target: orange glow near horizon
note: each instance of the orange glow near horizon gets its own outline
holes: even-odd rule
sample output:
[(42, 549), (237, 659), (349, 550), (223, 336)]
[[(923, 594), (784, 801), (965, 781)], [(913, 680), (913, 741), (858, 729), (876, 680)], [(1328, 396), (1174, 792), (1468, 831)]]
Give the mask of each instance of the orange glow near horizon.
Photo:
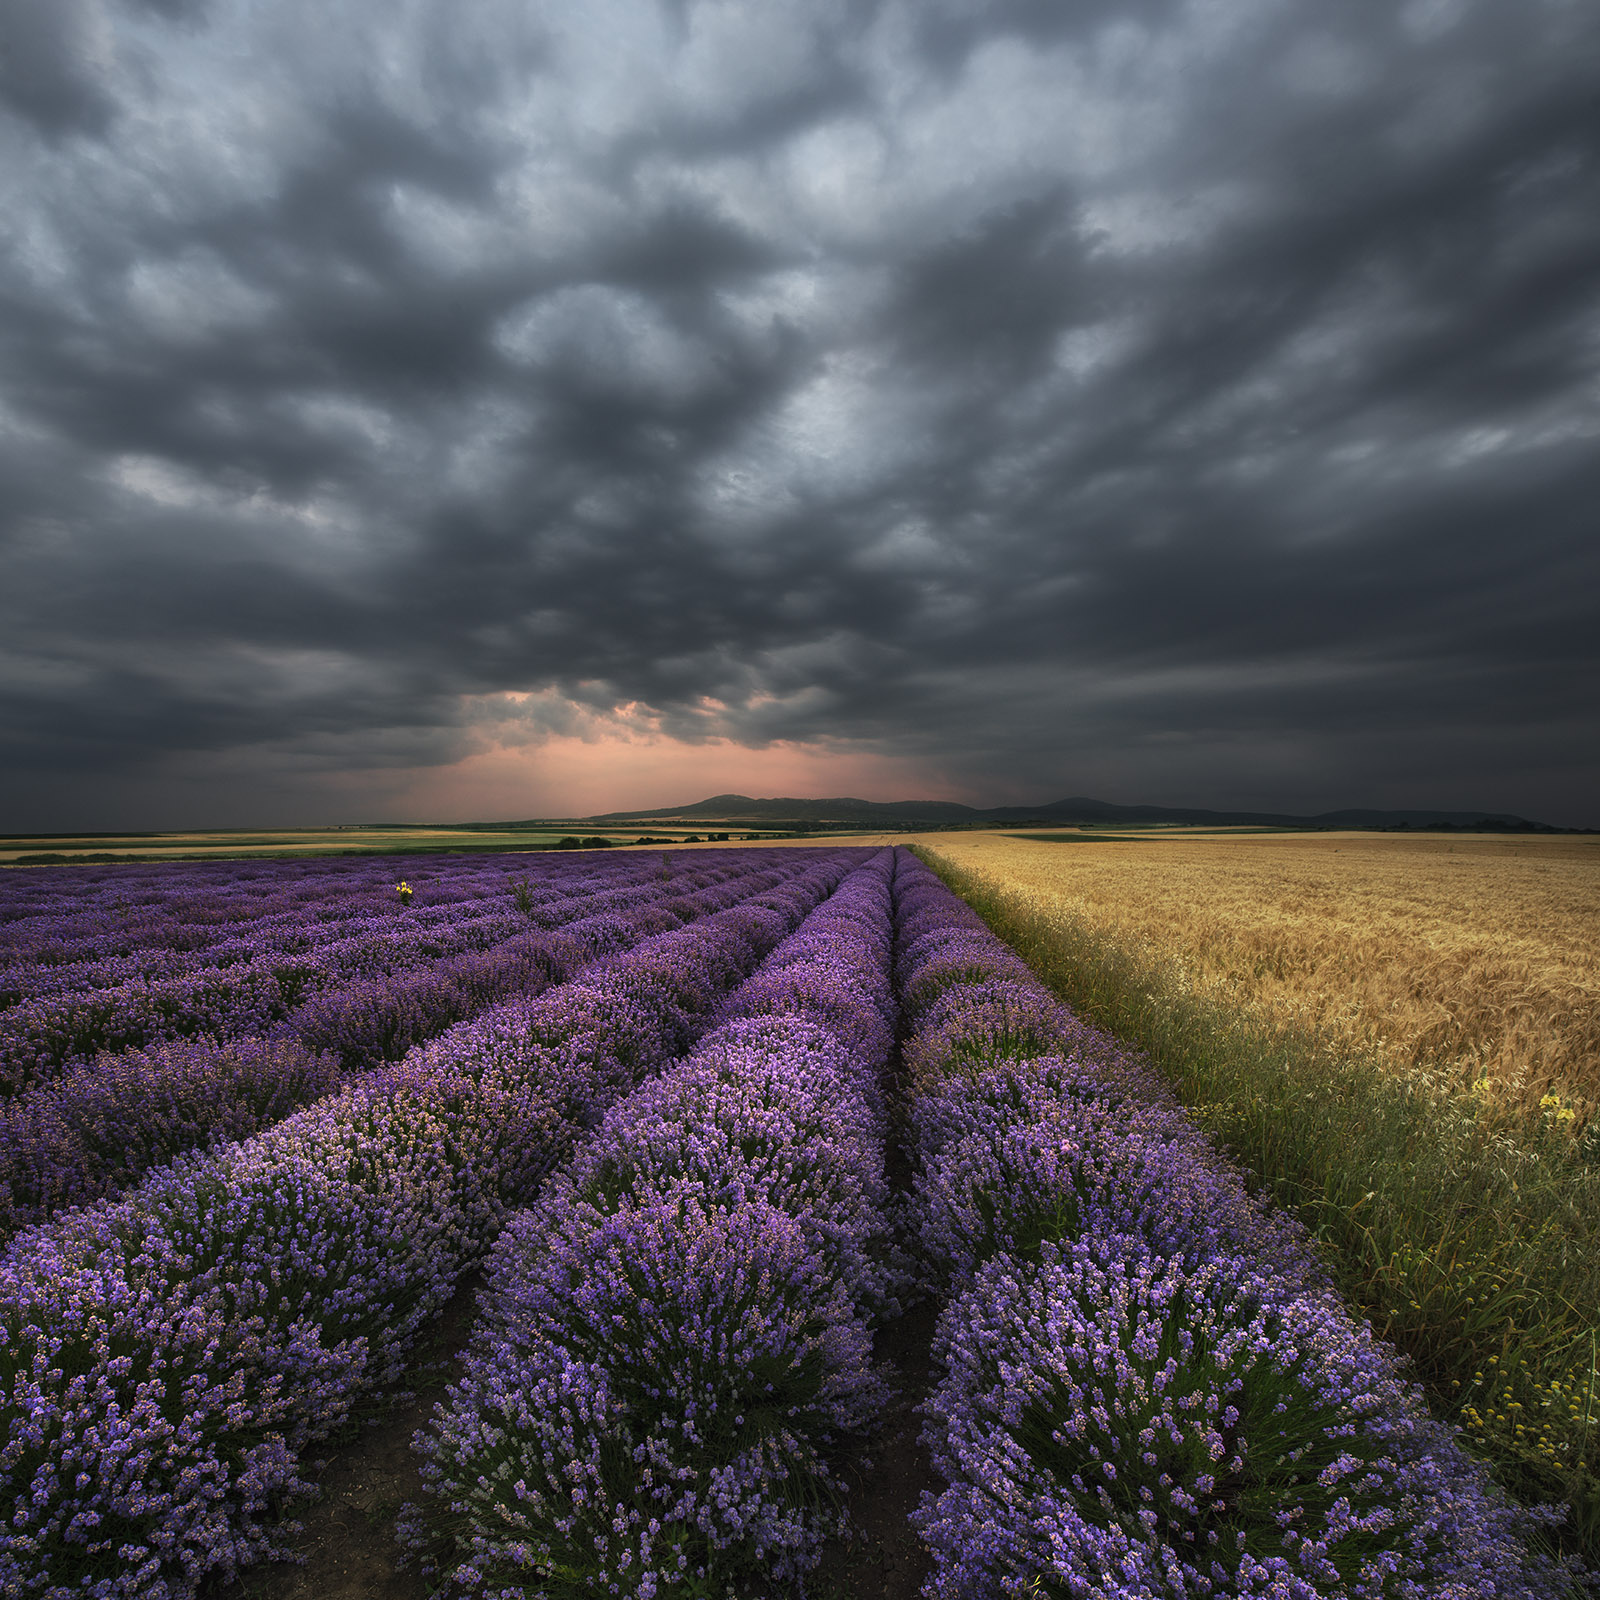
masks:
[(949, 784), (907, 759), (786, 742), (755, 750), (723, 739), (695, 745), (661, 736), (645, 739), (607, 735), (589, 740), (562, 735), (529, 746), (494, 746), (446, 767), (420, 770), (394, 793), (389, 809), (432, 820), (508, 820), (542, 816), (571, 817), (690, 804), (721, 793), (741, 793), (755, 798), (848, 796), (873, 800), (966, 799)]

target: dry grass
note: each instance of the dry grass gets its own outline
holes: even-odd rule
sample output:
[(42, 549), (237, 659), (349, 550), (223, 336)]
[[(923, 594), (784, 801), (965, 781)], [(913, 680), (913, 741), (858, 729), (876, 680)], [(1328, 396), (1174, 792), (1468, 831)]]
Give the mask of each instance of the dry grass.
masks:
[(1600, 840), (1527, 837), (1418, 837), (1366, 834), (1193, 837), (1160, 834), (1139, 840), (1060, 843), (985, 834), (927, 840), (935, 854), (1045, 915), (1067, 914), (1156, 964), (1176, 968), (1185, 987), (1266, 1021), (1312, 1027), (1337, 1048), (1448, 1078), (1525, 1112), (1545, 1101), (1545, 1115), (1600, 1111)]

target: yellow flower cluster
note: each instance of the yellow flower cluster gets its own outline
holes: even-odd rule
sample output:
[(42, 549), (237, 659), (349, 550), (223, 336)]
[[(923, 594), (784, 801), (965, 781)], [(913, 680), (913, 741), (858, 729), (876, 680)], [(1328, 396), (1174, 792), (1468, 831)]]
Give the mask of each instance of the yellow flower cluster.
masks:
[(402, 903), (409, 903), (414, 892), (408, 882), (402, 881), (396, 885), (396, 891)]
[(1546, 1116), (1559, 1123), (1569, 1123), (1575, 1120), (1577, 1114), (1575, 1108), (1560, 1095), (1553, 1093), (1545, 1093), (1539, 1103), (1539, 1109)]
[[(1567, 1471), (1585, 1471), (1589, 1466), (1584, 1449), (1593, 1408), (1592, 1379), (1581, 1383), (1554, 1378), (1544, 1382), (1513, 1383), (1500, 1373), (1474, 1373), (1473, 1384), (1485, 1386), (1482, 1403), (1464, 1405), (1459, 1418), (1467, 1434), (1485, 1445), (1493, 1439), (1503, 1450), (1507, 1445), (1550, 1466)], [(1485, 1364), (1489, 1369), (1497, 1365), (1493, 1356)], [(1516, 1398), (1519, 1388), (1524, 1398)]]

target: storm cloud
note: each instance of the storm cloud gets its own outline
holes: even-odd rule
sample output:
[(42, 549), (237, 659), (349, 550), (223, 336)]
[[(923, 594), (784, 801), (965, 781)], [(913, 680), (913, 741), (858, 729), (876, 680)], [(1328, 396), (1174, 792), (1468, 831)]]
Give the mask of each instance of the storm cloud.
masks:
[[(895, 756), (979, 802), (1090, 793), (1130, 801), (1271, 807), (1477, 805), (1599, 824), (1600, 15), (1588, 0), (1141, 0), (1137, 3), (616, 0), (325, 5), (314, 0), (7, 0), (0, 69), (0, 729), (10, 827), (119, 825), (127, 796), (233, 771), (235, 816), (253, 821), (251, 771), (276, 771), (306, 808), (336, 775), (446, 767), (478, 750), (618, 727), (657, 739), (813, 746)], [(618, 805), (699, 798), (619, 793)]]

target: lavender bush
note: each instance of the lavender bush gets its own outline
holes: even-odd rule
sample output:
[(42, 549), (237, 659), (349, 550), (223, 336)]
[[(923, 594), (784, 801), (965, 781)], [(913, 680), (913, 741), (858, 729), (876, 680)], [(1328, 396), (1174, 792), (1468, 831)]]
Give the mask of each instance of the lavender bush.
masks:
[(592, 1142), (497, 1243), (467, 1374), (417, 1441), (444, 1513), (430, 1555), (458, 1589), (503, 1594), (717, 1595), (739, 1573), (781, 1582), (810, 1568), (826, 1535), (842, 1527), (836, 1448), (871, 1422), (886, 1394), (871, 1364), (870, 1308), (892, 1303), (879, 1075), (894, 1032), (888, 981), (890, 857), (887, 852), (852, 875), (724, 1006), (725, 1022), (686, 1060), (616, 1105)]
[(723, 1208), (693, 1189), (624, 1201), (608, 1211), (569, 1211), (540, 1233), (514, 1288), (501, 1287), (500, 1305), (516, 1310), (478, 1350), (429, 1451), (463, 1529), (456, 1585), (564, 1595), (596, 1592), (714, 1594), (731, 1564), (788, 1576), (810, 1557), (820, 1534), (837, 1525), (828, 1454), (838, 1435), (867, 1424), (883, 1396), (870, 1364), (871, 1334), (852, 1310), (843, 1282), (814, 1254), (794, 1217), (757, 1197)]
[(1165, 1085), (1148, 1068), (1129, 1059), (1084, 1060), (1083, 1056), (1050, 1052), (1002, 1057), (998, 1041), (994, 1058), (981, 1065), (969, 1063), (949, 1067), (933, 1084), (912, 1096), (912, 1116), (916, 1153), (925, 1167), (953, 1140), (980, 1133), (997, 1136), (1007, 1128), (1039, 1122), (1081, 1105), (1119, 1120), (1128, 1131), (1167, 1138), (1189, 1139), (1193, 1133), (1184, 1111)]
[(638, 1090), (611, 1114), (600, 1138), (584, 1147), (553, 1183), (545, 1204), (559, 1209), (607, 1209), (652, 1194), (692, 1187), (710, 1206), (735, 1206), (757, 1194), (797, 1219), (810, 1249), (847, 1284), (865, 1312), (892, 1314), (904, 1269), (892, 1249), (887, 1190), (882, 1171), (883, 1126), (858, 1063), (830, 1030), (803, 1016), (765, 1016), (726, 1024), (702, 1042), (692, 1059)]
[(247, 1137), (334, 1090), (343, 1077), (331, 1056), (313, 1054), (293, 1039), (216, 1041), (204, 1039), (156, 1046), (96, 1062), (0, 1110), (0, 1241), (64, 1208), (120, 1192), (151, 1170), (192, 1149)]
[(1137, 1234), (1163, 1255), (1196, 1263), (1222, 1251), (1249, 1251), (1264, 1264), (1270, 1263), (1280, 1281), (1310, 1287), (1321, 1279), (1297, 1229), (1250, 1196), (1239, 1177), (1191, 1126), (1163, 1127), (1152, 1117), (1141, 1130), (1130, 1129), (1124, 1108), (1067, 1100), (1044, 1109), (1038, 1119), (1008, 1125), (998, 1117), (989, 1127), (946, 1144), (923, 1169), (915, 1210), (919, 1247), (936, 1285), (945, 1290), (965, 1284), (983, 1263), (1000, 1256), (1019, 1262), (1036, 1258), (1042, 1246), (1088, 1235)]
[(1095, 1233), (1069, 1245), (1047, 1245), (1032, 1264), (997, 1256), (943, 1318), (935, 1353), (948, 1370), (927, 1408), (935, 1468), (951, 1483), (916, 1519), (939, 1564), (927, 1594), (940, 1600), (986, 1596), (1270, 1596), (1277, 1600), (1524, 1596), (1556, 1592), (1525, 1560), (1517, 1519), (1399, 1377), (1394, 1357), (1354, 1325), (1332, 1296), (1296, 1292), (1249, 1260), (1221, 1253), (1193, 1267), (1121, 1235)]

